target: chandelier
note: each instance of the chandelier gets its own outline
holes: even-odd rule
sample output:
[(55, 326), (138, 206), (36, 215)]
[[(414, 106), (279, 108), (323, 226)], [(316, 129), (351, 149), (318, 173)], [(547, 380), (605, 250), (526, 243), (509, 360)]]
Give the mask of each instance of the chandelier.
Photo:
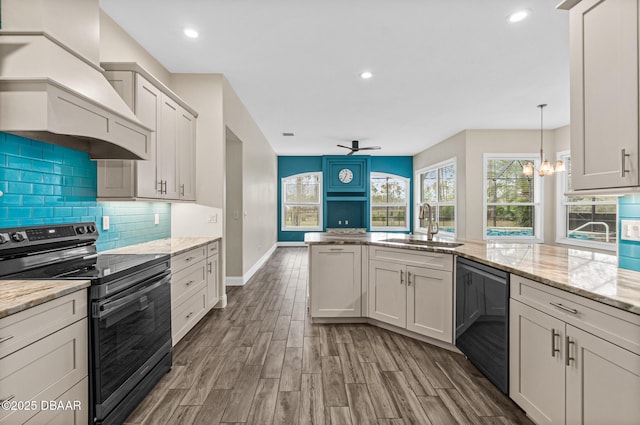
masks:
[(557, 160), (553, 165), (546, 159), (544, 158), (543, 145), (543, 108), (547, 106), (547, 104), (541, 104), (536, 106), (540, 109), (540, 120), (541, 124), (540, 129), (540, 160), (541, 164), (539, 169), (531, 162), (527, 162), (523, 167), (523, 174), (528, 177), (533, 176), (535, 171), (537, 171), (538, 175), (542, 177), (556, 173), (565, 172), (566, 170), (565, 164), (561, 160)]

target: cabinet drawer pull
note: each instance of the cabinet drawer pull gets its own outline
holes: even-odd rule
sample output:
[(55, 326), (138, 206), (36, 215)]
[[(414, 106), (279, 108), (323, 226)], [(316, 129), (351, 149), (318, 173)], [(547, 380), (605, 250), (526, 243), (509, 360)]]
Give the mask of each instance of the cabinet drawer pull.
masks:
[(404, 281), (404, 272), (402, 269), (400, 272), (400, 284), (402, 285)]
[(630, 154), (626, 153), (626, 149), (622, 149), (621, 152), (621, 177), (624, 178), (626, 173), (630, 172), (630, 170), (626, 168), (626, 157), (630, 157)]
[(191, 281), (186, 282), (186, 286), (189, 286), (193, 283), (195, 282), (193, 280), (189, 280)]
[(565, 361), (565, 366), (570, 366), (570, 362), (576, 360), (575, 357), (571, 357), (571, 345), (575, 345), (575, 342), (571, 340), (569, 336), (568, 335), (565, 339), (566, 363)]
[(550, 302), (550, 305), (570, 313), (573, 314), (578, 314), (578, 310), (562, 305), (564, 304), (558, 303)]
[(188, 257), (184, 259), (186, 260), (184, 261), (188, 261), (187, 262), (191, 261), (197, 257)]
[(410, 286), (411, 284), (411, 272), (408, 271), (407, 274), (407, 285)]
[(190, 313), (186, 315), (187, 320), (188, 319), (192, 317), (193, 316), (193, 312), (190, 312)]
[(333, 251), (342, 251), (345, 249), (343, 248), (331, 248), (328, 250)]
[(0, 403), (2, 403), (10, 401), (15, 398), (15, 394), (13, 394), (8, 397), (4, 399), (0, 400)]
[(560, 337), (560, 333), (555, 331), (555, 329), (552, 329), (551, 332), (551, 353), (552, 357), (555, 357), (555, 353), (559, 353), (560, 352), (560, 348), (556, 348), (555, 342), (556, 344), (556, 337)]
[(0, 343), (2, 343), (7, 341), (15, 337), (13, 335), (9, 335), (11, 336), (8, 336), (0, 338)]

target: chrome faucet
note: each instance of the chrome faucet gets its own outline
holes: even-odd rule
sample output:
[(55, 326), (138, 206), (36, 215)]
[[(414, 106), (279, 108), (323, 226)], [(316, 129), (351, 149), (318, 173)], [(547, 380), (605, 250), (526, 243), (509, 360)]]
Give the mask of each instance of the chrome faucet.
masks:
[[(439, 230), (438, 223), (433, 223), (432, 212), (432, 207), (427, 203), (421, 203), (419, 211), (419, 219), (421, 223), (427, 218), (428, 219), (427, 232), (427, 241), (433, 241), (433, 235), (437, 234)], [(426, 211), (428, 217), (425, 217), (425, 209)]]

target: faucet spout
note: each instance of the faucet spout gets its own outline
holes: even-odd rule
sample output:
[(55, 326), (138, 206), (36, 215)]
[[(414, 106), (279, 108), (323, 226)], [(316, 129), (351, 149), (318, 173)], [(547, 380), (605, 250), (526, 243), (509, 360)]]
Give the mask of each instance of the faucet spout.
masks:
[(419, 216), (420, 222), (428, 218), (427, 231), (427, 241), (433, 241), (433, 235), (438, 234), (439, 228), (438, 223), (433, 221), (432, 212), (432, 208), (430, 204), (426, 203), (421, 203), (419, 211)]

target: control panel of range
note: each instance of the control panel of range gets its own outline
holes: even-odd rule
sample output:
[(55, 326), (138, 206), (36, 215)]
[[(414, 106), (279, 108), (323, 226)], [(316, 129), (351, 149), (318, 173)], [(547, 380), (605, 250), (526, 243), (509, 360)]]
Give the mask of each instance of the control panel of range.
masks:
[(89, 242), (97, 240), (99, 236), (94, 222), (39, 226), (0, 229), (0, 250), (4, 251), (15, 247), (57, 242), (85, 240)]

